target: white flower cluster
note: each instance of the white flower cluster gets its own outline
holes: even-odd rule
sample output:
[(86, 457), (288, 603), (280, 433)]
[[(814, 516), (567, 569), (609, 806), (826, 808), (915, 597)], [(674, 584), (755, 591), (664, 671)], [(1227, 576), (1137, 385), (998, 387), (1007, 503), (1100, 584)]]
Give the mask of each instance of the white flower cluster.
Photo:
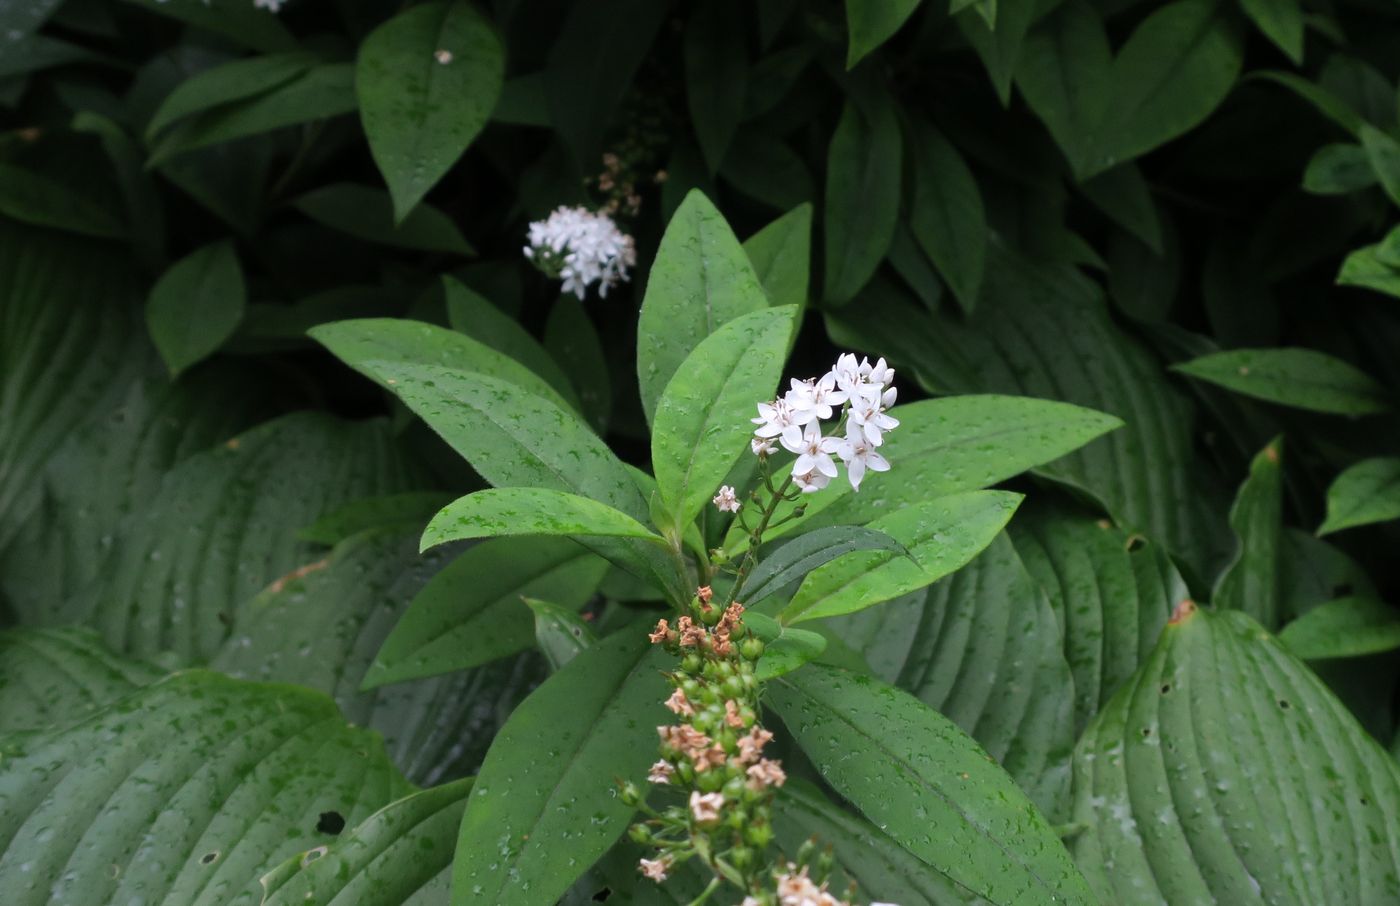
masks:
[[(799, 869), (797, 865), (789, 863), (786, 872), (777, 875), (777, 903), (781, 906), (850, 906), (849, 901), (840, 899), (828, 891), (825, 883), (818, 885), (808, 875), (808, 870), (806, 865)], [(758, 898), (749, 896), (742, 901), (741, 906), (763, 906)], [(889, 903), (873, 903), (869, 906), (897, 906)]]
[(529, 223), (529, 243), (524, 249), (524, 255), (549, 276), (563, 280), (562, 290), (583, 299), (589, 287), (597, 282), (600, 296), (606, 297), (608, 289), (620, 282), (629, 280), (628, 269), (637, 263), (633, 238), (622, 232), (607, 214), (580, 207), (561, 207), (555, 209), (546, 220)]
[[(842, 354), (834, 367), (822, 377), (805, 381), (791, 380), (791, 389), (780, 399), (758, 404), (759, 417), (751, 419), (758, 427), (751, 445), (755, 455), (765, 456), (776, 452), (775, 438), (785, 449), (798, 455), (792, 467), (793, 480), (805, 493), (823, 490), (839, 474), (832, 453), (846, 465), (849, 482), (857, 490), (867, 471), (884, 472), (891, 467), (877, 449), (883, 444), (884, 433), (899, 426), (899, 421), (886, 413), (897, 398), (893, 384), (894, 372), (882, 357), (873, 365), (865, 358), (857, 362), (855, 354)], [(839, 406), (838, 432), (844, 423), (845, 435), (823, 436), (821, 421), (836, 417)]]

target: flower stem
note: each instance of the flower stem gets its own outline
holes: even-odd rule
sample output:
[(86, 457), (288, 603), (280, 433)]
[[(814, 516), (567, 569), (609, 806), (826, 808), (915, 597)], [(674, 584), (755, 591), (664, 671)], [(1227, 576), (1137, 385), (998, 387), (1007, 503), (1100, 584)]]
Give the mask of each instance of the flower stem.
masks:
[(772, 495), (757, 525), (750, 534), (750, 543), (727, 599), (726, 604), (734, 602), (738, 598), (746, 579), (756, 562), (763, 533), (767, 528), (780, 502), (785, 499), (785, 494), (794, 480), (790, 473), (781, 487), (774, 490), (765, 473), (765, 478)]

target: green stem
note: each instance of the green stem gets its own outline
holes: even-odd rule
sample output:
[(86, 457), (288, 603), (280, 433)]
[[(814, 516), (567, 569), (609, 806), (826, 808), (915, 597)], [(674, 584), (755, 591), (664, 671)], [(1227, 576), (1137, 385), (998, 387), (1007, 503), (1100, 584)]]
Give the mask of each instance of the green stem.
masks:
[(774, 492), (760, 519), (758, 524), (750, 536), (750, 543), (726, 602), (726, 606), (737, 599), (746, 579), (756, 562), (762, 536), (774, 514), (780, 501), (784, 500), (784, 495), (793, 482), (793, 476), (789, 473), (782, 486)]
[(702, 906), (719, 887), (721, 882), (720, 876), (716, 875), (702, 893), (689, 904), (689, 906)]

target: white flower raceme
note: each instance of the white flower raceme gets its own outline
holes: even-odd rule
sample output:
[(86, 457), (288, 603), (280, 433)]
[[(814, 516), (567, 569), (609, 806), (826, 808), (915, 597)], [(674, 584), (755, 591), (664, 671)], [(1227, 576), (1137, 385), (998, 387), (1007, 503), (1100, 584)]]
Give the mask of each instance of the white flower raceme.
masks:
[(529, 224), (528, 243), (523, 254), (548, 275), (563, 280), (562, 290), (584, 299), (589, 287), (596, 283), (600, 296), (605, 297), (612, 286), (630, 279), (628, 269), (636, 264), (635, 245), (632, 238), (621, 231), (608, 215), (581, 207), (560, 206), (547, 219)]
[[(882, 357), (873, 364), (850, 353), (843, 353), (829, 372), (815, 379), (790, 381), (790, 388), (780, 399), (758, 403), (758, 417), (751, 420), (757, 427), (750, 445), (755, 455), (766, 457), (776, 452), (772, 440), (776, 437), (784, 448), (798, 455), (792, 467), (792, 481), (805, 493), (823, 490), (839, 474), (832, 453), (845, 464), (852, 488), (857, 490), (868, 471), (889, 471), (889, 461), (875, 449), (884, 443), (884, 435), (901, 424), (886, 411), (894, 405), (898, 393), (892, 385), (895, 372)], [(823, 434), (822, 422), (839, 416), (836, 432), (845, 431), (845, 436)]]

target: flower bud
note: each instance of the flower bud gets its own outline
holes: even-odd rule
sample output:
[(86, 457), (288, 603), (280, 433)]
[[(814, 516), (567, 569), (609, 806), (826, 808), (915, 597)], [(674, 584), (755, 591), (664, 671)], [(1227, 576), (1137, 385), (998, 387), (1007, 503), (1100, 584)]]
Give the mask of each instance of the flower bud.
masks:
[(754, 860), (754, 851), (746, 847), (741, 846), (731, 850), (728, 855), (731, 862), (737, 867), (741, 869), (746, 869), (752, 865)]
[(699, 654), (691, 653), (686, 655), (682, 662), (682, 669), (689, 674), (695, 674), (701, 671), (705, 663)]
[(763, 653), (765, 646), (762, 641), (753, 637), (744, 640), (740, 646), (740, 651), (743, 657), (749, 661), (755, 661), (759, 659)]
[(643, 797), (635, 784), (628, 782), (623, 785), (621, 793), (621, 798), (624, 804), (634, 808), (640, 805)]
[(723, 611), (719, 606), (699, 604), (701, 621), (707, 626), (714, 627), (722, 617)]
[(713, 770), (708, 770), (695, 774), (694, 785), (703, 792), (709, 793), (720, 791), (726, 781), (723, 771)]
[(766, 823), (752, 823), (745, 828), (744, 837), (748, 844), (760, 850), (766, 848), (773, 839), (773, 833), (770, 826)]
[(728, 698), (739, 698), (744, 695), (746, 690), (744, 682), (737, 676), (731, 676), (723, 682), (721, 689)]
[(651, 843), (653, 836), (651, 829), (647, 825), (640, 823), (632, 825), (629, 829), (629, 836), (635, 842), (642, 845), (647, 845)]

